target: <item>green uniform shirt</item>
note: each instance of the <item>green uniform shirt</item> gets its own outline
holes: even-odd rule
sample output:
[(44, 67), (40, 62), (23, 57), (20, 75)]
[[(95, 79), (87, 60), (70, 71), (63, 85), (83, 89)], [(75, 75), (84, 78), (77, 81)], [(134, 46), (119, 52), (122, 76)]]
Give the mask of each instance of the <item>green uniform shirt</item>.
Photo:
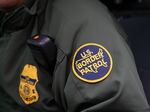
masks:
[[(142, 85), (137, 72), (132, 54), (125, 40), (126, 36), (121, 30), (111, 16), (106, 7), (97, 0), (53, 0), (55, 1), (47, 0), (33, 0), (33, 3), (19, 7), (11, 12), (5, 14), (1, 14), (0, 23), (0, 112), (144, 112), (149, 108), (143, 89)], [(36, 61), (30, 48), (27, 43), (28, 39), (39, 34), (47, 35), (53, 38), (57, 47), (57, 60), (53, 75), (47, 71)], [(42, 58), (38, 59), (42, 61)]]

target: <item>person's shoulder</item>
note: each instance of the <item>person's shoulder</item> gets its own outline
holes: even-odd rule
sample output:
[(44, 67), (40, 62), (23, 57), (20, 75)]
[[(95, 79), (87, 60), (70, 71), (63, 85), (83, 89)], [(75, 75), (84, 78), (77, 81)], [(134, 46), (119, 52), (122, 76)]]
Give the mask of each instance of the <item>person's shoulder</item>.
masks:
[(104, 19), (109, 18), (109, 13), (106, 7), (98, 0), (55, 0), (54, 5), (54, 9), (59, 11), (64, 17), (69, 19), (72, 20), (80, 21), (84, 20), (82, 21), (89, 20), (93, 20), (97, 18), (100, 19)]

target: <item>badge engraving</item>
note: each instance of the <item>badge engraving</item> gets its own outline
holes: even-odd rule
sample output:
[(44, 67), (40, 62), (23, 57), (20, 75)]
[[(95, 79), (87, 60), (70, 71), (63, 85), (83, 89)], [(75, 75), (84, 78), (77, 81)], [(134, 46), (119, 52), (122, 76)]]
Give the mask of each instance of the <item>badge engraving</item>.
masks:
[(38, 101), (39, 97), (39, 95), (36, 89), (36, 86), (38, 82), (38, 77), (37, 70), (36, 66), (31, 65), (27, 64), (27, 66), (26, 64), (21, 74), (20, 79), (19, 92), (20, 96), (24, 102), (24, 103), (28, 105), (34, 103)]

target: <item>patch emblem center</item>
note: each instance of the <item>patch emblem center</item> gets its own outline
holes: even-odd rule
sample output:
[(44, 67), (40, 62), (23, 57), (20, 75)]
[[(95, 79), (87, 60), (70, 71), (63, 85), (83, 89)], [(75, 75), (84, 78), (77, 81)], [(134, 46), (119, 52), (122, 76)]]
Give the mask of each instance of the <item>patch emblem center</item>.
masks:
[(112, 64), (113, 64), (111, 55), (110, 54), (107, 49), (100, 45), (95, 43), (89, 43), (84, 45), (83, 45), (77, 49), (74, 55), (72, 65), (73, 73), (81, 80), (90, 83), (96, 83), (105, 79), (108, 77), (112, 69)]

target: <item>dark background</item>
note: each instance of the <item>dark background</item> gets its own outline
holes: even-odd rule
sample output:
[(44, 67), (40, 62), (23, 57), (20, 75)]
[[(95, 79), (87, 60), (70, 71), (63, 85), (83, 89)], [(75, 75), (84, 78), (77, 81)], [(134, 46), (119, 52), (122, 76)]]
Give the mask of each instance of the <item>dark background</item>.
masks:
[(116, 18), (119, 22), (128, 36), (128, 40), (131, 48), (135, 57), (135, 59), (139, 75), (143, 84), (146, 95), (150, 105), (150, 0), (99, 0), (101, 1), (106, 5), (107, 5), (110, 10), (115, 16)]

